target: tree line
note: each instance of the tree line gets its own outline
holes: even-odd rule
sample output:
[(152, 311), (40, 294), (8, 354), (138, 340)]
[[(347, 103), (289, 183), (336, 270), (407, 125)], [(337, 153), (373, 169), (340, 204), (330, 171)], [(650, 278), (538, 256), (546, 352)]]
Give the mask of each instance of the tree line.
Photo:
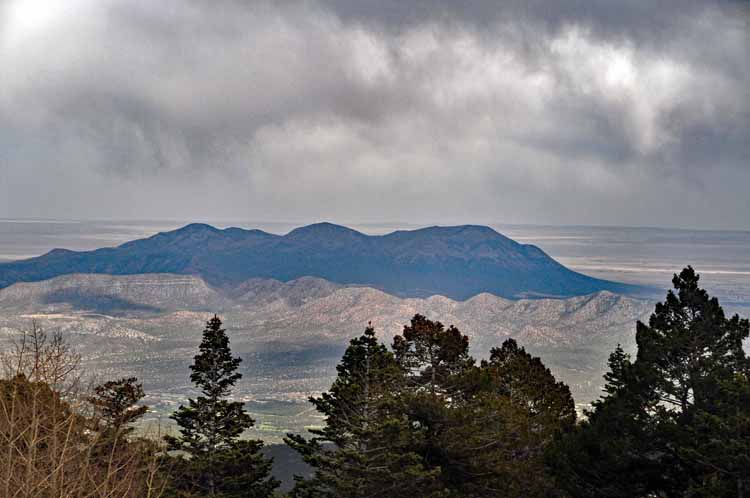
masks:
[[(312, 469), (311, 475), (297, 477), (289, 498), (616, 497), (750, 497), (750, 360), (742, 347), (750, 332), (749, 320), (725, 316), (718, 300), (699, 287), (699, 277), (689, 266), (673, 278), (673, 287), (646, 323), (636, 323), (637, 352), (631, 357), (619, 345), (610, 356), (603, 395), (578, 419), (569, 387), (556, 379), (543, 363), (510, 338), (491, 351), (489, 357), (478, 361), (469, 354), (469, 338), (457, 329), (417, 314), (387, 348), (371, 325), (350, 343), (336, 369), (337, 375), (329, 390), (309, 400), (324, 417), (324, 425), (306, 435), (288, 434), (286, 441)], [(261, 454), (262, 442), (241, 436), (255, 424), (241, 402), (231, 400), (241, 359), (234, 357), (219, 317), (209, 320), (191, 368), (191, 380), (200, 393), (171, 415), (180, 430), (161, 439), (135, 435), (132, 425), (144, 414), (142, 386), (133, 378), (104, 383), (82, 398), (78, 393), (80, 379), (73, 374), (77, 358), (57, 335), (50, 340), (35, 328), (18, 350), (6, 358), (6, 374), (0, 382), (0, 496), (19, 497), (217, 497), (225, 498), (281, 496), (278, 481), (271, 476), (272, 461)]]

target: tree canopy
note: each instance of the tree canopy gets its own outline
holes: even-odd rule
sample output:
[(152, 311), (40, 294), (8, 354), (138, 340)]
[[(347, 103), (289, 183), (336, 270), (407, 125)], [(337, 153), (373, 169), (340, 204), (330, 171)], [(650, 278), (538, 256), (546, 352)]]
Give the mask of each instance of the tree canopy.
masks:
[(322, 429), (312, 431), (312, 440), (290, 434), (286, 441), (316, 470), (313, 479), (299, 480), (292, 496), (327, 497), (385, 496), (456, 497), (554, 496), (554, 477), (548, 473), (544, 461), (544, 450), (559, 432), (570, 429), (576, 420), (573, 402), (567, 386), (556, 381), (546, 367), (511, 340), (494, 350), (490, 359), (478, 365), (469, 353), (469, 338), (456, 329), (417, 314), (393, 342), (393, 354), (377, 340), (374, 329), (368, 326), (363, 336), (352, 340), (337, 369), (338, 375), (329, 391), (311, 401), (326, 418)]

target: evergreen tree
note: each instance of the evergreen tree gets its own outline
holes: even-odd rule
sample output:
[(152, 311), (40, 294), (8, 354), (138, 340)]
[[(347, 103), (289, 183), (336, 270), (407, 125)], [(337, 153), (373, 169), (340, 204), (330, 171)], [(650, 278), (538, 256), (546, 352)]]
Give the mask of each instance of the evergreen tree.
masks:
[(394, 338), (395, 356), (406, 378), (403, 390), (404, 406), (413, 431), (419, 431), (421, 444), (414, 446), (428, 468), (440, 469), (439, 479), (450, 496), (485, 498), (513, 496), (556, 496), (556, 486), (544, 463), (544, 453), (558, 433), (571, 429), (575, 421), (574, 403), (568, 387), (557, 381), (539, 359), (531, 356), (512, 339), (492, 350), (490, 359), (477, 366), (469, 353), (469, 339), (455, 327), (446, 327), (417, 314), (401, 335)]
[(507, 339), (502, 346), (491, 351), (490, 359), (464, 375), (460, 396), (448, 412), (450, 423), (441, 438), (441, 446), (446, 454), (449, 465), (443, 471), (457, 497), (548, 497), (559, 496), (556, 484), (544, 461), (545, 451), (559, 433), (571, 429), (575, 421), (574, 403), (568, 387), (555, 379), (539, 358), (531, 356), (512, 339)]
[(147, 412), (148, 406), (138, 406), (138, 402), (145, 396), (142, 384), (137, 383), (137, 378), (132, 378), (125, 378), (113, 381), (109, 381), (94, 388), (94, 394), (88, 399), (94, 409), (95, 419), (102, 430), (115, 439), (131, 434), (134, 429), (132, 425)]
[(647, 325), (639, 323), (636, 336), (638, 351), (636, 363), (649, 381), (649, 386), (660, 402), (653, 414), (658, 424), (659, 442), (678, 464), (670, 477), (670, 488), (679, 490), (687, 484), (686, 494), (694, 496), (731, 496), (735, 493), (744, 494), (750, 481), (750, 402), (747, 383), (750, 363), (742, 347), (750, 332), (750, 324), (736, 315), (727, 319), (717, 299), (698, 286), (699, 277), (690, 266), (672, 279), (677, 294), (670, 291), (665, 302), (658, 304)]
[(609, 395), (613, 396), (622, 390), (626, 384), (627, 369), (631, 366), (630, 355), (626, 353), (619, 343), (614, 352), (610, 354), (608, 361), (609, 371), (603, 376), (605, 381), (604, 391)]
[(394, 354), (378, 342), (370, 326), (361, 337), (352, 340), (337, 369), (339, 375), (329, 391), (311, 401), (326, 418), (325, 428), (313, 431), (312, 440), (290, 434), (286, 440), (315, 470), (314, 478), (298, 481), (292, 494), (295, 498), (382, 497), (455, 497), (468, 498), (560, 496), (544, 461), (544, 452), (558, 434), (571, 429), (575, 421), (575, 411), (569, 388), (556, 380), (539, 358), (532, 357), (512, 339), (493, 350), (490, 359), (477, 366), (468, 352), (469, 340), (458, 330), (416, 315), (401, 335), (394, 338)]
[(587, 423), (574, 435), (562, 441), (555, 459), (574, 496), (615, 496), (630, 497), (663, 496), (725, 497), (746, 495), (750, 476), (750, 367), (741, 343), (750, 335), (750, 324), (736, 315), (727, 319), (718, 301), (698, 286), (699, 277), (690, 266), (672, 279), (676, 293), (670, 290), (664, 303), (658, 303), (648, 325), (638, 322), (636, 336), (638, 349), (636, 360), (631, 363), (619, 350), (610, 357), (610, 372), (607, 377), (607, 396), (596, 403)]
[(401, 395), (406, 416), (410, 422), (412, 431), (420, 435), (412, 449), (420, 455), (426, 468), (440, 469), (440, 480), (450, 493), (455, 490), (456, 481), (465, 478), (460, 472), (461, 464), (455, 460), (455, 455), (448, 444), (449, 433), (456, 422), (453, 411), (460, 396), (463, 375), (473, 367), (475, 361), (469, 354), (469, 339), (453, 326), (446, 328), (440, 321), (432, 321), (417, 313), (411, 320), (409, 325), (404, 326), (403, 333), (394, 337), (392, 349), (396, 360), (405, 377)]
[[(138, 383), (135, 377), (106, 382), (95, 387), (93, 394), (88, 399), (93, 411), (93, 416), (89, 421), (90, 433), (92, 437), (92, 446), (89, 457), (100, 465), (117, 485), (110, 489), (115, 489), (136, 478), (141, 481), (138, 487), (134, 486), (132, 493), (136, 496), (160, 496), (165, 484), (164, 474), (159, 465), (161, 448), (157, 442), (149, 438), (134, 436), (134, 424), (148, 412), (148, 406), (138, 404), (145, 396), (142, 384)], [(105, 495), (114, 491), (102, 489), (100, 492)]]
[(141, 454), (141, 458), (155, 458), (158, 451), (157, 446), (154, 442), (143, 438), (133, 438), (132, 434), (135, 429), (133, 425), (147, 412), (148, 407), (137, 404), (145, 395), (142, 385), (137, 383), (137, 378), (125, 378), (113, 381), (109, 381), (95, 387), (93, 395), (87, 398), (93, 410), (93, 416), (89, 422), (92, 429), (91, 433), (96, 435), (92, 452), (92, 457), (108, 464), (114, 468), (123, 464), (122, 459), (132, 458), (133, 450), (138, 449)]
[(316, 471), (311, 480), (299, 480), (292, 494), (295, 497), (380, 497), (384, 498), (441, 496), (439, 485), (435, 478), (438, 470), (425, 468), (419, 455), (413, 452), (415, 434), (405, 416), (399, 395), (403, 374), (392, 354), (376, 339), (374, 328), (368, 327), (362, 336), (352, 340), (337, 368), (338, 375), (329, 391), (310, 401), (326, 417), (324, 429), (311, 430), (314, 436), (310, 441), (290, 433), (286, 440)]
[(482, 366), (489, 371), (492, 381), (489, 386), (499, 394), (507, 396), (512, 404), (524, 410), (528, 417), (533, 432), (544, 442), (548, 442), (554, 433), (571, 428), (574, 424), (576, 418), (574, 402), (568, 386), (556, 380), (549, 369), (543, 364), (540, 358), (532, 356), (513, 339), (507, 339), (500, 348), (492, 348), (489, 361)]
[(420, 388), (424, 387), (431, 394), (450, 394), (456, 387), (461, 373), (473, 365), (474, 361), (469, 354), (469, 339), (453, 326), (446, 329), (440, 321), (432, 321), (417, 313), (411, 320), (409, 325), (404, 326), (402, 335), (394, 337), (393, 350), (399, 364), (405, 372), (412, 387)]
[(254, 421), (245, 411), (242, 402), (229, 401), (232, 388), (242, 375), (236, 371), (242, 359), (232, 357), (228, 338), (219, 318), (215, 316), (207, 323), (199, 349), (201, 353), (194, 357), (190, 379), (200, 389), (202, 396), (189, 400), (188, 406), (181, 406), (171, 417), (177, 422), (180, 432), (180, 437), (166, 436), (168, 450), (181, 453), (173, 459), (173, 477), (169, 491), (175, 497), (205, 496), (227, 498), (256, 498), (272, 496), (274, 489), (280, 484), (274, 479), (269, 477), (272, 463), (261, 455), (262, 442), (254, 440), (239, 440), (242, 433), (254, 425)]

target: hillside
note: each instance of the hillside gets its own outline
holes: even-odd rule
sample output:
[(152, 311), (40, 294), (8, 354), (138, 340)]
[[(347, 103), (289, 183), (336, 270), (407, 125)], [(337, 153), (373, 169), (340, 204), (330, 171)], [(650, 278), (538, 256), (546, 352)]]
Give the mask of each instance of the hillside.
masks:
[(510, 300), (484, 293), (462, 302), (438, 295), (427, 298), (400, 298), (373, 288), (341, 286), (321, 279), (308, 277), (285, 282), (266, 279), (251, 279), (229, 290), (215, 288), (198, 277), (158, 274), (124, 276), (94, 275), (71, 275), (34, 283), (18, 283), (0, 291), (0, 342), (4, 342), (35, 320), (47, 330), (61, 330), (83, 354), (91, 370), (110, 377), (133, 375), (143, 378), (157, 405), (181, 398), (187, 390), (187, 367), (194, 353), (205, 321), (218, 311), (229, 329), (233, 349), (244, 358), (241, 395), (249, 394), (248, 400), (267, 399), (293, 401), (303, 412), (307, 396), (327, 387), (344, 347), (371, 321), (386, 344), (416, 312), (458, 327), (471, 337), (473, 353), (481, 357), (510, 336), (543, 358), (559, 377), (569, 383), (580, 401), (597, 397), (607, 355), (618, 342), (632, 348), (636, 319), (645, 319), (652, 308), (648, 302), (606, 292), (564, 299), (532, 299)]
[[(274, 339), (288, 341), (291, 346), (303, 344), (309, 335), (336, 344), (342, 344), (357, 326), (372, 320), (386, 340), (391, 338), (417, 312), (460, 327), (473, 337), (473, 347), (480, 349), (495, 346), (497, 341), (512, 336), (533, 347), (558, 346), (590, 346), (599, 339), (611, 342), (611, 330), (615, 327), (629, 327), (648, 307), (645, 302), (605, 291), (566, 299), (531, 299), (509, 300), (485, 292), (462, 302), (439, 295), (426, 298), (400, 298), (373, 288), (342, 286), (319, 278), (305, 277), (287, 282), (269, 279), (251, 279), (229, 290), (214, 288), (198, 277), (164, 274), (114, 276), (91, 274), (75, 274), (33, 283), (18, 283), (0, 290), (0, 309), (12, 313), (38, 313), (43, 314), (75, 313), (96, 314), (106, 317), (114, 311), (116, 315), (150, 318), (163, 317), (184, 312), (238, 314), (271, 328), (287, 332)], [(304, 334), (293, 333), (302, 327), (306, 328)]]
[(228, 289), (236, 288), (250, 279), (273, 279), (285, 282), (308, 276), (317, 277), (342, 285), (362, 285), (379, 289), (398, 297), (423, 297), (441, 295), (458, 300), (465, 300), (482, 293), (511, 298), (570, 297), (602, 291), (635, 294), (641, 291), (639, 287), (596, 279), (567, 269), (535, 246), (520, 244), (485, 226), (430, 227), (411, 231), (398, 231), (382, 236), (371, 236), (337, 225), (321, 223), (296, 229), (282, 236), (261, 231), (232, 228), (221, 230), (208, 225), (192, 224), (177, 230), (126, 243), (118, 247), (79, 252), (56, 249), (42, 256), (21, 261), (0, 264), (0, 289), (18, 282), (34, 282), (71, 274), (96, 274), (125, 275), (163, 273), (198, 276), (214, 287)]

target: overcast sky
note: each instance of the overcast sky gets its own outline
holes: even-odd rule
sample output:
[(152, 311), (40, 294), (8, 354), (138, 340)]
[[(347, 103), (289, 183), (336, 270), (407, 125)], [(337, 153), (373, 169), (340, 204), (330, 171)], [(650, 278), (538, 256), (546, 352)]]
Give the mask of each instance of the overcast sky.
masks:
[(598, 224), (750, 229), (750, 10), (746, 1), (572, 1), (380, 1), (114, 0), (0, 0), (0, 218), (115, 218), (209, 220), (214, 219), (352, 222)]

